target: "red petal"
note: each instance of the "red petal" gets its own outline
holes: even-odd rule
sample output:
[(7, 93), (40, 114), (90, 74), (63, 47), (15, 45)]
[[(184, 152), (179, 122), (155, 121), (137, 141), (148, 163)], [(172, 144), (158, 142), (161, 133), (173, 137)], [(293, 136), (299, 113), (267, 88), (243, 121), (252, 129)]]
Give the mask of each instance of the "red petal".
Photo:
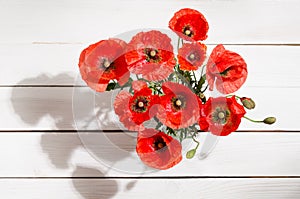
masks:
[(121, 91), (116, 97), (114, 103), (114, 108), (115, 112), (119, 117), (119, 119), (124, 125), (128, 130), (135, 131), (144, 130), (144, 126), (142, 125), (138, 125), (131, 119), (132, 117), (132, 115), (129, 109), (129, 101), (131, 98), (132, 97), (130, 93), (126, 91)]
[[(174, 31), (181, 37), (186, 40), (190, 40), (188, 41), (194, 40), (198, 41), (199, 40), (204, 40), (207, 38), (207, 34), (209, 27), (208, 23), (203, 14), (196, 10), (195, 10), (187, 8), (180, 10), (174, 14), (174, 15), (169, 22), (169, 27)], [(183, 34), (184, 30), (188, 25), (193, 32), (193, 36), (189, 37)]]
[[(127, 52), (125, 55), (125, 58), (128, 65), (128, 69), (135, 74), (141, 74), (146, 79), (152, 81), (162, 80), (167, 78), (173, 71), (173, 69), (176, 63), (174, 59), (173, 48), (171, 44), (171, 39), (167, 35), (162, 33), (158, 31), (153, 30), (148, 32), (141, 32), (134, 36), (128, 45)], [(155, 60), (151, 60), (146, 53), (146, 49), (155, 49), (157, 54), (156, 53), (157, 58)]]
[[(138, 140), (136, 148), (137, 153), (142, 161), (147, 165), (153, 168), (160, 169), (168, 169), (174, 166), (179, 163), (182, 159), (181, 151), (182, 149), (181, 144), (176, 140), (162, 132), (159, 132), (153, 129), (145, 129), (144, 131), (140, 131), (139, 133)], [(157, 150), (154, 148), (154, 144), (157, 139), (163, 140), (163, 143), (164, 141), (166, 145), (164, 148)]]
[[(199, 43), (186, 43), (179, 49), (178, 54), (178, 61), (180, 65), (180, 69), (183, 70), (196, 70), (202, 65), (206, 58), (206, 45)], [(191, 59), (190, 57), (192, 53), (194, 57), (194, 59)]]
[[(244, 107), (237, 102), (234, 96), (231, 98), (222, 97), (214, 98), (209, 98), (209, 99), (204, 105), (201, 109), (199, 124), (201, 129), (206, 131), (210, 131), (212, 134), (220, 136), (225, 136), (237, 130), (241, 121), (241, 119), (244, 115), (246, 113)], [(215, 112), (217, 108), (219, 108), (222, 107), (222, 109), (226, 110), (230, 112), (224, 124), (214, 121), (213, 117), (213, 113)]]
[[(131, 116), (133, 121), (137, 124), (141, 124), (146, 121), (152, 118), (156, 113), (152, 108), (154, 107), (151, 107), (157, 103), (156, 96), (152, 95), (152, 90), (147, 87), (144, 87), (144, 88), (134, 94), (134, 95), (129, 101), (129, 108), (131, 112)], [(135, 105), (135, 101), (139, 98), (142, 98), (147, 99), (148, 103), (147, 108), (146, 106), (146, 111), (142, 112), (138, 112), (130, 107)]]
[(247, 71), (247, 66), (243, 58), (238, 54), (234, 52), (229, 51), (224, 49), (223, 45), (217, 45), (210, 56), (208, 61), (207, 68), (206, 76), (209, 84), (210, 90), (213, 90), (215, 82), (216, 83), (216, 87), (219, 92), (226, 94), (232, 93), (236, 91), (243, 85), (246, 80), (248, 72)]
[[(110, 80), (117, 79), (121, 85), (125, 84), (128, 81), (129, 75), (127, 67), (127, 63), (125, 61), (124, 55), (126, 44), (124, 41), (117, 39), (110, 39), (108, 40), (103, 40), (91, 45), (87, 48), (83, 50), (80, 56), (79, 61), (79, 65), (80, 71), (82, 78), (87, 84), (89, 86), (93, 89), (100, 92), (105, 91), (106, 87)], [(114, 66), (107, 69), (101, 67), (101, 63), (104, 59), (109, 61)]]
[[(177, 83), (169, 82), (165, 82), (162, 86), (163, 92), (164, 90), (165, 95), (160, 98), (160, 103), (161, 105), (158, 110), (157, 117), (163, 124), (169, 127), (174, 129), (185, 128), (197, 122), (199, 118), (199, 107), (201, 103), (199, 105), (199, 98), (187, 87), (183, 85)], [(177, 111), (173, 106), (172, 99), (179, 96), (184, 97), (185, 101), (185, 107)]]
[(141, 80), (136, 80), (138, 81), (133, 81), (132, 84), (132, 89), (135, 91), (139, 91), (144, 88), (147, 87), (147, 83), (146, 82)]

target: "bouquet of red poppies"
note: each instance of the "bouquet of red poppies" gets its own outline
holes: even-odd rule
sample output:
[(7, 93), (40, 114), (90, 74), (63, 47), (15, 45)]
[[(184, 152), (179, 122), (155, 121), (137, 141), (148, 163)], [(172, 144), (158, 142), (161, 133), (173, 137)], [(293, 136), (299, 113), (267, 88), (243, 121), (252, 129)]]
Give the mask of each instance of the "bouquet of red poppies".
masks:
[[(275, 122), (275, 117), (269, 117), (261, 121), (255, 121), (245, 116), (247, 109), (253, 109), (256, 103), (250, 98), (237, 96), (233, 94), (243, 85), (247, 77), (247, 65), (244, 59), (238, 54), (226, 49), (221, 44), (216, 46), (207, 58), (206, 52), (207, 48), (203, 42), (207, 37), (209, 26), (205, 17), (197, 10), (187, 8), (177, 11), (169, 22), (169, 27), (178, 37), (177, 43), (173, 47), (171, 38), (167, 34), (157, 30), (143, 31), (138, 33), (127, 43), (123, 40), (114, 38), (100, 41), (91, 45), (82, 51), (79, 62), (79, 67), (82, 78), (88, 86), (98, 92), (110, 91), (115, 89), (120, 91), (114, 100), (114, 109), (120, 121), (127, 129), (138, 132), (136, 150), (138, 155), (145, 164), (156, 169), (167, 169), (174, 166), (182, 160), (182, 149), (181, 142), (185, 139), (190, 139), (196, 142), (196, 147), (190, 150), (185, 154), (187, 158), (193, 158), (200, 143), (197, 139), (197, 135), (201, 132), (208, 132), (217, 136), (226, 136), (237, 130), (242, 118), (257, 122), (271, 124)], [(148, 121), (153, 121), (155, 125), (151, 129), (144, 124)], [(219, 97), (208, 96), (213, 90), (219, 93)]]

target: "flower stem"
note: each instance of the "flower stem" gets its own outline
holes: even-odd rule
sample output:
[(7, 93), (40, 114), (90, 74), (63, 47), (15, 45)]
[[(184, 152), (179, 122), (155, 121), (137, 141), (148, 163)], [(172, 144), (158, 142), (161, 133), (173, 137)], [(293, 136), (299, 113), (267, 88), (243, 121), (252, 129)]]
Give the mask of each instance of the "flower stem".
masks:
[(177, 73), (179, 72), (175, 71), (174, 73), (176, 81), (176, 83), (179, 83), (179, 77)]
[(201, 74), (200, 77), (202, 77), (204, 72), (204, 69), (206, 65), (203, 65), (201, 70)]
[(179, 36), (178, 38), (177, 49), (177, 53), (178, 53), (180, 46), (180, 42), (181, 38)]
[(244, 118), (252, 122), (257, 123), (263, 123), (263, 121), (254, 120), (248, 117), (244, 116)]
[(193, 141), (197, 143), (197, 146), (193, 149), (189, 150), (186, 154), (186, 158), (189, 159), (193, 158), (195, 155), (198, 148), (200, 144), (200, 142), (195, 139), (194, 136), (192, 137)]
[(197, 150), (200, 144), (200, 142), (196, 140), (194, 136), (192, 137), (193, 141), (197, 143), (197, 146), (193, 149)]
[(200, 92), (204, 93), (206, 91), (209, 85), (207, 84), (203, 91)]
[(194, 71), (192, 71), (192, 74), (194, 78), (195, 82), (197, 82), (197, 79)]

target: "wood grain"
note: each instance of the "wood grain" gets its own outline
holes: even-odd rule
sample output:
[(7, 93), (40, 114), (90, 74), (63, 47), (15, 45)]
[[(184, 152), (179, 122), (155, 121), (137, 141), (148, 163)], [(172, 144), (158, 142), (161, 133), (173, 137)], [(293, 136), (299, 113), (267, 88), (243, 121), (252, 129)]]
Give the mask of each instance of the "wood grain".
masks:
[[(0, 75), (0, 86), (16, 86), (29, 85), (34, 86), (39, 85), (43, 85), (47, 86), (52, 85), (62, 86), (69, 85), (86, 85), (80, 80), (79, 71), (77, 66), (80, 53), (88, 44), (86, 44), (65, 45), (55, 44), (51, 45), (47, 44), (42, 45), (20, 44), (0, 45), (0, 55), (1, 65), (3, 69)], [(298, 58), (300, 51), (300, 46), (266, 46), (256, 45), (252, 46), (238, 45), (224, 45), (228, 49), (238, 53), (244, 58), (248, 65), (249, 75), (244, 87), (282, 87), (286, 88), (291, 87), (300, 87), (300, 81), (298, 77), (300, 73), (299, 69), (300, 61)], [(208, 54), (209, 55), (215, 45), (208, 45)], [(18, 54), (18, 59), (15, 58), (17, 52), (23, 52)]]
[[(160, 0), (122, 0), (100, 1), (96, 0), (30, 1), (16, 0), (10, 1), (0, 0), (0, 122), (0, 198), (11, 199), (55, 199), (59, 198), (82, 199), (156, 198), (243, 199), (300, 199), (300, 163), (299, 88), (300, 20), (299, 16), (300, 4), (299, 0), (251, 0), (239, 1), (209, 0), (204, 1), (194, 0), (186, 1)], [(267, 116), (277, 116), (278, 122), (272, 126), (253, 124), (244, 120), (238, 131), (227, 137), (220, 138), (210, 154), (205, 158), (184, 159), (182, 163), (169, 170), (163, 171), (154, 171), (144, 166), (139, 160), (135, 152), (136, 134), (124, 131), (113, 111), (111, 101), (117, 93), (94, 94), (79, 78), (77, 64), (80, 52), (89, 44), (125, 33), (134, 29), (157, 27), (167, 29), (168, 22), (174, 12), (185, 7), (190, 7), (201, 11), (206, 17), (210, 26), (207, 41), (209, 54), (216, 44), (223, 43), (227, 49), (237, 52), (244, 57), (248, 65), (249, 74), (246, 84), (237, 94), (253, 97), (257, 104), (257, 108), (247, 113), (251, 118), (262, 119)], [(208, 134), (202, 133), (199, 138), (202, 146), (207, 142)], [(183, 153), (193, 144), (185, 141)]]
[(49, 199), (65, 198), (80, 199), (107, 199), (111, 198), (118, 199), (130, 198), (135, 199), (145, 198), (150, 199), (158, 197), (170, 198), (174, 198), (178, 199), (187, 197), (201, 199), (219, 199), (223, 198), (230, 199), (234, 199), (238, 198), (249, 199), (257, 198), (262, 199), (298, 199), (300, 196), (300, 192), (299, 188), (300, 184), (300, 179), (183, 179), (180, 181), (172, 179), (154, 179), (150, 180), (120, 179), (55, 179), (47, 179), (43, 180), (35, 179), (29, 180), (23, 179), (21, 180), (0, 180), (0, 185), (2, 189), (1, 196), (7, 199), (19, 199), (23, 198), (40, 199), (41, 197)]
[[(125, 129), (119, 121), (118, 117), (114, 112), (112, 102), (118, 91), (95, 94), (89, 87), (81, 88), (67, 88), (63, 87), (59, 88), (53, 87), (42, 88), (44, 87), (22, 88), (17, 87), (13, 88), (9, 87), (7, 88), (0, 88), (0, 110), (3, 112), (0, 115), (0, 120), (5, 122), (0, 122), (0, 130), (19, 130), (17, 131), (26, 130), (108, 130)], [(300, 131), (297, 115), (300, 115), (300, 110), (298, 106), (299, 88), (251, 88), (245, 87), (237, 92), (237, 95), (252, 97), (257, 104), (256, 110), (248, 111), (247, 115), (255, 119), (263, 119), (268, 116), (277, 116), (278, 122), (271, 126), (263, 124), (252, 123), (243, 119), (239, 130), (287, 130)], [(280, 105), (284, 99), (284, 106)]]
[[(257, 176), (300, 176), (300, 149), (299, 145), (300, 139), (300, 134), (296, 133), (264, 133), (260, 132), (252, 133), (234, 133), (227, 137), (221, 137), (207, 158), (199, 159), (197, 155), (191, 160), (184, 159), (180, 164), (168, 170), (162, 171), (157, 171), (146, 167), (140, 161), (135, 152), (136, 134), (120, 133), (38, 133), (13, 133), (9, 132), (0, 134), (0, 156), (4, 161), (0, 165), (0, 177), (93, 177), (135, 177), (139, 178), (148, 177), (219, 177), (242, 176), (246, 177)], [(75, 167), (85, 167), (97, 169), (102, 172), (102, 175), (97, 175), (89, 170), (82, 169), (74, 174)], [(183, 142), (183, 155), (195, 145), (190, 142)], [(199, 138), (201, 146), (205, 143), (207, 134), (201, 134)]]
[(91, 0), (85, 1), (79, 0), (67, 1), (29, 1), (16, 0), (12, 1), (0, 1), (0, 22), (1, 32), (0, 43), (29, 43), (44, 44), (52, 43), (56, 44), (65, 43), (89, 43), (108, 38), (133, 29), (157, 27), (167, 29), (168, 23), (174, 12), (182, 8), (188, 7), (196, 9), (202, 12), (206, 17), (210, 25), (209, 37), (207, 41), (210, 43), (254, 43), (299, 44), (300, 23), (298, 15), (300, 7), (297, 0), (257, 1), (259, 0), (237, 1), (224, 1), (220, 0), (210, 1), (179, 1), (167, 0), (163, 1), (155, 0), (151, 1), (145, 0), (135, 1), (137, 0), (117, 0), (105, 1)]

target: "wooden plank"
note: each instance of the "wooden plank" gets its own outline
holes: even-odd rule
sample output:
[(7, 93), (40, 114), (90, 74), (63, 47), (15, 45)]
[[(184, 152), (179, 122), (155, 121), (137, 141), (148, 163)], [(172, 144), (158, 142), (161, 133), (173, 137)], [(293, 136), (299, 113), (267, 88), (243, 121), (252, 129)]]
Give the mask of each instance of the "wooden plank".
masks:
[[(125, 129), (119, 121), (118, 117), (114, 112), (112, 103), (114, 98), (118, 92), (111, 92), (96, 94), (87, 87), (83, 88), (55, 88), (48, 87), (26, 88), (0, 88), (0, 109), (2, 113), (0, 116), (0, 130), (75, 130), (102, 130)], [(263, 119), (268, 116), (276, 116), (278, 120), (276, 124), (270, 126), (263, 124), (252, 123), (246, 120), (242, 121), (239, 130), (299, 130), (298, 119), (297, 115), (300, 115), (300, 110), (297, 106), (299, 97), (299, 88), (248, 88), (246, 87), (237, 92), (240, 96), (248, 96), (253, 98), (257, 104), (257, 108), (248, 112), (247, 115), (255, 119)]]
[[(179, 177), (199, 177), (212, 176), (216, 177), (223, 176), (227, 177), (236, 176), (300, 176), (300, 146), (299, 148), (300, 137), (299, 133), (235, 133), (227, 137), (219, 138), (217, 143), (210, 154), (204, 159), (198, 159), (198, 153), (195, 158), (188, 160), (184, 158), (182, 162), (169, 170), (162, 171), (158, 171), (145, 167), (138, 158), (135, 151), (136, 138), (136, 134), (120, 133), (82, 133), (78, 134), (70, 133), (13, 133), (9, 132), (0, 134), (0, 157), (3, 160), (0, 165), (0, 177), (104, 177)], [(193, 147), (193, 143), (187, 142), (183, 142), (183, 155), (191, 148)], [(199, 136), (201, 146), (205, 143), (207, 134), (204, 133)], [(76, 170), (79, 166), (82, 169)], [(99, 172), (92, 172), (97, 169)]]
[(41, 43), (45, 42), (64, 43), (74, 43), (81, 42), (88, 43), (104, 38), (112, 37), (123, 32), (142, 27), (147, 28), (152, 27), (167, 28), (168, 22), (173, 15), (173, 13), (182, 8), (189, 7), (200, 10), (207, 18), (210, 24), (209, 41), (211, 43), (299, 43), (300, 23), (298, 12), (300, 5), (298, 0), (257, 1), (249, 0), (240, 2), (236, 1), (174, 1), (170, 0), (162, 1), (157, 0), (151, 1), (143, 0), (139, 1), (133, 0), (124, 0), (101, 1), (94, 0), (84, 1), (78, 0), (70, 2), (68, 1), (28, 1), (17, 0), (13, 1), (0, 1), (0, 22), (1, 32), (0, 43)]
[(8, 45), (0, 45), (0, 53), (1, 67), (2, 71), (0, 75), (0, 85), (13, 85), (17, 84), (24, 85), (74, 85), (74, 79), (79, 71), (77, 66), (79, 58), (80, 52), (83, 48), (82, 46), (74, 45), (39, 45), (15, 44), (11, 45), (7, 44)]
[[(77, 66), (80, 52), (87, 46), (82, 44), (72, 45), (50, 45), (13, 44), (9, 45), (0, 45), (0, 56), (2, 71), (0, 74), (0, 86), (11, 85), (86, 85), (81, 81), (75, 81), (76, 77), (81, 78), (77, 75), (79, 71)], [(298, 58), (300, 51), (300, 46), (241, 46), (231, 45), (225, 47), (230, 50), (237, 52), (243, 56), (248, 65), (249, 75), (245, 86), (250, 87), (300, 87), (300, 81), (298, 77), (300, 73), (299, 69), (300, 61)], [(207, 47), (209, 55), (215, 45), (211, 45)], [(17, 54), (18, 59), (14, 58)]]
[(47, 199), (65, 198), (80, 199), (107, 199), (111, 198), (118, 199), (130, 198), (134, 199), (149, 198), (149, 199), (162, 197), (169, 198), (183, 198), (187, 197), (191, 198), (208, 199), (221, 199), (219, 198), (234, 199), (238, 198), (249, 199), (255, 198), (264, 199), (298, 199), (300, 196), (300, 192), (299, 188), (300, 184), (300, 179), (182, 179), (178, 180), (174, 179), (145, 179), (141, 180), (127, 179), (48, 179), (42, 180), (38, 179), (32, 180), (28, 179), (16, 180), (0, 180), (0, 185), (2, 189), (1, 196), (7, 199), (24, 199), (22, 198), (38, 199), (42, 198)]

